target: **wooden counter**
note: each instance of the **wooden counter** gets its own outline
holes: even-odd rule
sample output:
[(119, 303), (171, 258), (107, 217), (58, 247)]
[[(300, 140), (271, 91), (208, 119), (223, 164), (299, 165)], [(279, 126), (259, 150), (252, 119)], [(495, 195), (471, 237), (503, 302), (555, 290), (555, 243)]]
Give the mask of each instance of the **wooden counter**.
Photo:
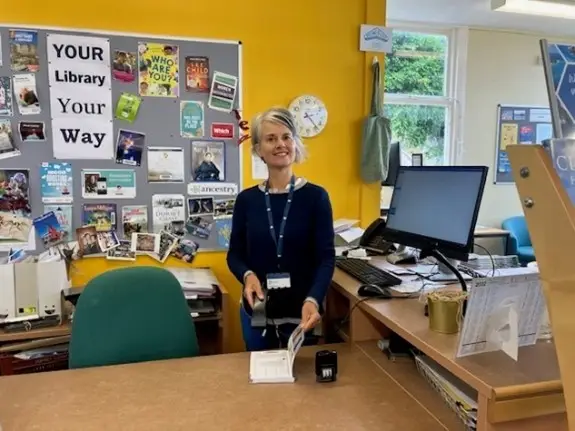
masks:
[(330, 346), (338, 351), (339, 370), (337, 383), (321, 384), (315, 382), (314, 360), (316, 348), (302, 348), (296, 360), (297, 383), (293, 384), (253, 385), (248, 383), (249, 353), (244, 353), (54, 372), (0, 378), (0, 426), (3, 431), (25, 431), (41, 429), (52, 429), (60, 431), (145, 431), (214, 430), (239, 431), (271, 429), (275, 431), (302, 430), (390, 431), (400, 430), (421, 431), (459, 430), (443, 423), (440, 418), (446, 411), (439, 403), (436, 408), (444, 413), (437, 415), (424, 407), (418, 400), (435, 397), (431, 390), (419, 394), (417, 399), (380, 367), (372, 357), (360, 347), (346, 344)]
[(328, 298), (328, 318), (345, 315), (353, 305), (357, 304), (350, 317), (348, 326), (343, 327), (343, 336), (353, 342), (379, 339), (391, 331), (399, 335), (465, 382), (479, 393), (478, 427), (482, 430), (516, 429), (507, 427), (521, 419), (548, 416), (548, 428), (557, 431), (566, 429), (565, 408), (557, 360), (553, 343), (546, 342), (520, 349), (519, 360), (515, 362), (501, 352), (496, 352), (456, 359), (458, 336), (441, 334), (429, 330), (428, 319), (424, 315), (424, 304), (415, 299), (377, 300), (373, 299), (361, 301), (357, 294), (359, 282), (337, 268), (333, 278), (333, 288)]

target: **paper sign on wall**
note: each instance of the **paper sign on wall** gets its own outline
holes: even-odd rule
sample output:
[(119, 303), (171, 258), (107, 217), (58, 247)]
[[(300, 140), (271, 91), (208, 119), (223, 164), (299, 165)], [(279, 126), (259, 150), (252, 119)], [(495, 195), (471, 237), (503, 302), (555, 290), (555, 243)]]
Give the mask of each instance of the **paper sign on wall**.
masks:
[(194, 182), (188, 184), (188, 195), (196, 195), (219, 196), (233, 196), (237, 195), (238, 191), (238, 185), (234, 183), (214, 182)]
[(48, 61), (49, 65), (50, 103), (52, 119), (54, 157), (58, 159), (112, 159), (114, 155), (113, 116), (110, 59), (110, 44), (107, 38), (79, 36), (63, 34), (47, 34)]
[(392, 30), (383, 26), (361, 25), (360, 36), (360, 51), (367, 52), (392, 53)]

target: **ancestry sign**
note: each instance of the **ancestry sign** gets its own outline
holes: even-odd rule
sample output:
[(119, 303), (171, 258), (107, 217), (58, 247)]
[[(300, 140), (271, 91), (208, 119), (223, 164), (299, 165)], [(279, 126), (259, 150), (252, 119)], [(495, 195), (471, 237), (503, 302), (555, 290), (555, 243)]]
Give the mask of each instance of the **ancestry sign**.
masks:
[(112, 159), (114, 155), (113, 120), (110, 56), (110, 46), (108, 38), (79, 36), (63, 34), (47, 34), (47, 43), (50, 92), (50, 104), (52, 123), (54, 157), (58, 159)]

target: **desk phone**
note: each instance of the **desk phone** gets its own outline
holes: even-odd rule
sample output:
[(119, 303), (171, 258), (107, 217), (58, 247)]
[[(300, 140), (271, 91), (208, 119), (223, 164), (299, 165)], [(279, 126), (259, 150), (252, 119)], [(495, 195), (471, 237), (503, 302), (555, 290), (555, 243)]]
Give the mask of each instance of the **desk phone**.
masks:
[(383, 255), (388, 253), (394, 244), (384, 239), (383, 235), (386, 225), (385, 219), (380, 218), (376, 218), (365, 231), (360, 240), (360, 246), (365, 249), (371, 252)]

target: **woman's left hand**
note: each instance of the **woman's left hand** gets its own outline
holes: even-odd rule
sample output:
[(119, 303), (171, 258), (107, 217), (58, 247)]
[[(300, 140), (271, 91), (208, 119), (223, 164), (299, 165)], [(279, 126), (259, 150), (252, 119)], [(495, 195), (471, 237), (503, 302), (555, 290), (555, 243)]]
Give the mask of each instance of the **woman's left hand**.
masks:
[(319, 312), (318, 308), (313, 302), (309, 301), (305, 301), (302, 308), (302, 312), (301, 327), (306, 331), (313, 329), (321, 320), (321, 316)]

